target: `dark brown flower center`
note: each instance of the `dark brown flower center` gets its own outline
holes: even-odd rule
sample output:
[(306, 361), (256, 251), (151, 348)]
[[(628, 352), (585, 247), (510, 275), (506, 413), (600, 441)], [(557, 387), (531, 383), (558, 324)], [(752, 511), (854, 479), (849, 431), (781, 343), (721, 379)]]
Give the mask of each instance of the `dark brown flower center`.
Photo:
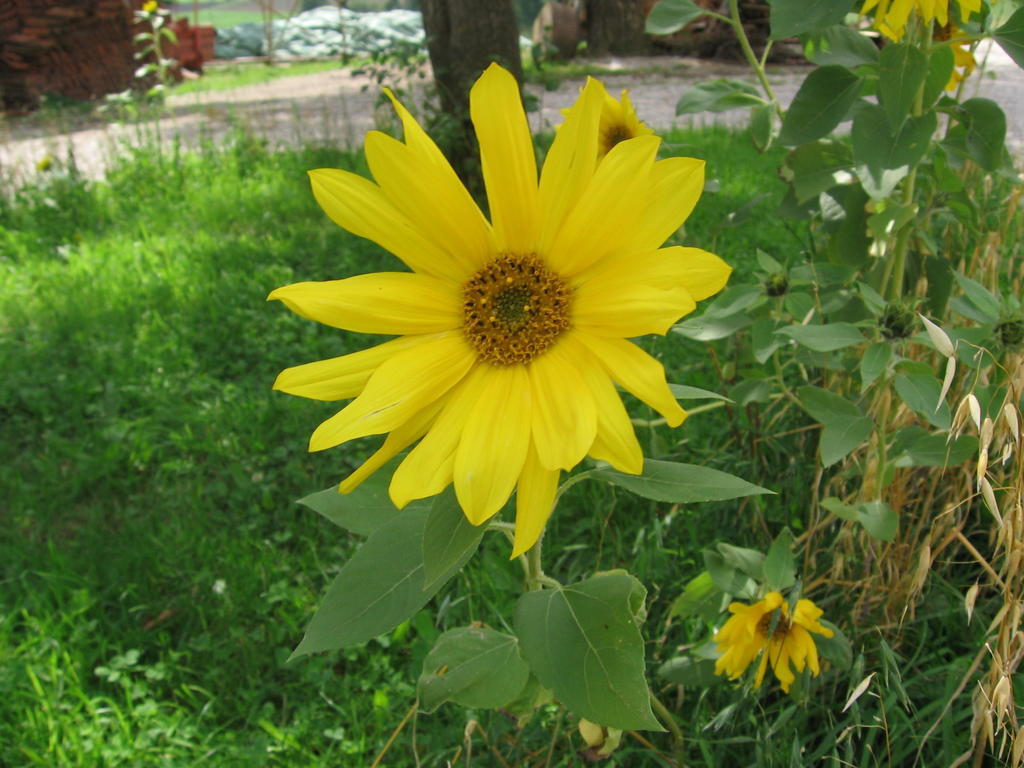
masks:
[(570, 323), (571, 290), (564, 280), (551, 270), (535, 255), (502, 254), (470, 278), (463, 287), (464, 307), (464, 331), (466, 338), (484, 360), (497, 365), (526, 364), (554, 344), (560, 334), (568, 328)]
[(758, 624), (758, 630), (767, 635), (771, 628), (772, 621), (774, 616), (778, 615), (778, 620), (774, 629), (773, 636), (780, 639), (784, 638), (788, 634), (791, 624), (789, 618), (775, 610), (762, 616)]
[(615, 146), (619, 143), (633, 137), (625, 124), (620, 123), (612, 126), (607, 129), (602, 136), (600, 141), (602, 154), (607, 154)]

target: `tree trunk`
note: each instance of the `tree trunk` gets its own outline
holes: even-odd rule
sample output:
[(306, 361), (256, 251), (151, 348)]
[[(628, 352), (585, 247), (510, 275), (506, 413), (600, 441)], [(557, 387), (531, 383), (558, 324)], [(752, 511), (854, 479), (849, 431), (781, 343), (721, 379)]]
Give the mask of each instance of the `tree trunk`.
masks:
[(473, 191), (481, 189), (479, 159), (469, 117), (469, 89), (490, 62), (496, 62), (513, 73), (518, 81), (522, 82), (522, 71), (518, 40), (519, 35), (512, 0), (422, 0), (423, 21), (427, 39), (427, 45), (442, 112), (432, 123), (434, 137), (445, 151), (456, 170)]
[(645, 17), (643, 0), (585, 0), (588, 56), (623, 55), (644, 55), (650, 52), (648, 39), (644, 32)]

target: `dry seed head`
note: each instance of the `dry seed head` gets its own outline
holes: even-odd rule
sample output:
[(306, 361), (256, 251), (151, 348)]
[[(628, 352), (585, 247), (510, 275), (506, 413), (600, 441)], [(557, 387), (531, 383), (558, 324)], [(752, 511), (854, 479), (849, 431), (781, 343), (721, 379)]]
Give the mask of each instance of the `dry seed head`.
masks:
[(956, 358), (951, 356), (947, 360), (944, 378), (938, 401), (935, 407), (936, 413), (943, 403), (949, 390), (956, 372)]
[(921, 549), (916, 571), (912, 586), (913, 591), (919, 593), (922, 589), (924, 584), (927, 579), (931, 565), (931, 551), (930, 544), (926, 542)]
[(980, 404), (973, 392), (967, 395), (967, 398), (970, 410), (971, 417), (974, 423), (976, 428), (980, 429), (981, 421), (981, 413)]
[(1018, 729), (1013, 741), (1011, 751), (1011, 768), (1016, 768), (1021, 765), (1022, 759), (1024, 759), (1024, 725)]
[(980, 448), (986, 452), (992, 440), (994, 428), (994, 424), (991, 418), (985, 417), (980, 429)]
[(950, 430), (947, 436), (947, 443), (957, 438), (961, 433), (969, 416), (970, 407), (969, 400), (970, 394), (961, 400), (953, 414)]
[(1000, 678), (993, 690), (992, 695), (992, 707), (1000, 721), (1005, 717), (1008, 709), (1012, 701), (1012, 691), (1009, 677), (1004, 674)]
[(987, 507), (1001, 527), (1003, 523), (1002, 518), (998, 507), (992, 486), (986, 477), (980, 478), (980, 486), (983, 498)]
[(1004, 465), (1009, 462), (1012, 455), (1013, 446), (1012, 442), (1007, 441), (1004, 445), (1000, 459), (1000, 462)]
[(970, 623), (973, 613), (974, 608), (980, 589), (979, 585), (976, 581), (967, 591), (964, 598), (964, 605), (968, 624)]
[(987, 471), (988, 461), (988, 454), (987, 450), (983, 448), (980, 452), (976, 472), (976, 476), (979, 486)]
[(943, 355), (948, 358), (952, 358), (955, 353), (954, 346), (947, 334), (937, 325), (923, 315), (919, 314), (919, 318), (922, 320), (928, 335), (936, 349)]
[(1009, 429), (1013, 437), (1014, 442), (1019, 442), (1020, 439), (1019, 422), (1017, 410), (1013, 403), (1007, 401), (1003, 408), (1003, 415)]

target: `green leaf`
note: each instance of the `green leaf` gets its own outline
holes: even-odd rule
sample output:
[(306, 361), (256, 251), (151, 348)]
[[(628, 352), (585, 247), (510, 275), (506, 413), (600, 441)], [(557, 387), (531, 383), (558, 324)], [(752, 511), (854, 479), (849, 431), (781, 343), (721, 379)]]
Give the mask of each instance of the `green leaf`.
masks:
[(348, 494), (341, 494), (336, 485), (298, 500), (298, 503), (318, 513), (333, 523), (358, 535), (367, 536), (401, 513), (390, 500), (387, 490), (393, 470), (402, 459), (398, 458), (385, 465)]
[(459, 562), (464, 562), (475, 553), (485, 531), (485, 526), (473, 526), (466, 518), (455, 496), (454, 487), (450, 486), (435, 498), (426, 521), (422, 544), (424, 564), (424, 589), (430, 590), (439, 579), (446, 578), (450, 570)]
[(879, 57), (878, 99), (884, 110), (894, 134), (899, 129), (909, 115), (919, 90), (923, 84), (928, 70), (927, 57), (917, 46), (905, 43), (891, 43), (884, 46)]
[(492, 709), (502, 707), (518, 697), (527, 683), (529, 668), (520, 656), (518, 638), (488, 628), (462, 627), (445, 632), (436, 642), (424, 661), (423, 669), (417, 684), (417, 693), (422, 709), (433, 713), (443, 702), (452, 701), (466, 707)]
[(997, 321), (1001, 315), (999, 300), (981, 284), (959, 273), (955, 273), (954, 278), (970, 302), (991, 322)]
[(502, 710), (519, 719), (527, 718), (533, 714), (537, 707), (544, 706), (552, 701), (551, 691), (543, 687), (532, 673), (530, 673), (522, 692), (513, 700), (502, 706)]
[(710, 341), (728, 337), (737, 331), (748, 326), (753, 322), (751, 316), (744, 314), (736, 314), (726, 317), (709, 317), (705, 316), (689, 319), (677, 324), (672, 328), (672, 332), (697, 341)]
[(773, 0), (770, 4), (770, 16), (771, 38), (777, 40), (799, 35), (806, 32), (841, 23), (850, 9), (850, 0)]
[(771, 104), (761, 104), (751, 108), (750, 119), (750, 131), (751, 139), (756, 149), (760, 152), (765, 152), (769, 147), (777, 134), (775, 115), (775, 106)]
[(752, 549), (734, 546), (725, 542), (720, 542), (715, 546), (722, 557), (725, 564), (745, 574), (756, 581), (760, 581), (764, 578), (763, 567), (765, 556), (762, 552)]
[(806, 386), (798, 389), (798, 397), (802, 405), (809, 414), (823, 425), (823, 429), (819, 446), (823, 466), (829, 466), (837, 462), (868, 440), (874, 428), (872, 420), (863, 414), (855, 404), (827, 390), (818, 387)]
[(873, 501), (859, 505), (858, 519), (864, 528), (871, 536), (880, 540), (889, 542), (893, 541), (898, 530), (898, 515), (882, 501)]
[(659, 667), (656, 674), (661, 678), (669, 682), (686, 686), (705, 688), (721, 682), (725, 679), (715, 674), (715, 659), (700, 659), (688, 656), (683, 656), (668, 660)]
[(752, 495), (775, 493), (733, 475), (710, 468), (687, 464), (648, 459), (644, 462), (644, 472), (640, 475), (633, 475), (620, 472), (609, 467), (595, 471), (594, 476), (608, 481), (642, 497), (658, 501), (674, 503), (694, 503), (732, 499)]
[(729, 398), (723, 395), (705, 389), (684, 385), (669, 383), (668, 386), (674, 397), (681, 400), (692, 399), (709, 399), (720, 400), (730, 402)]
[(765, 584), (770, 591), (780, 591), (792, 586), (796, 581), (796, 564), (792, 549), (794, 538), (788, 528), (784, 528), (772, 543), (764, 560), (763, 568)]
[(617, 570), (598, 574), (577, 584), (525, 593), (517, 603), (514, 624), (524, 655), (536, 677), (568, 708), (580, 716), (597, 723), (624, 730), (662, 730), (651, 709), (645, 672), (644, 641), (633, 617), (635, 594), (646, 592), (641, 584), (625, 571)]
[(863, 343), (866, 339), (856, 326), (846, 323), (832, 323), (821, 325), (806, 325), (796, 324), (780, 328), (777, 333), (785, 335), (793, 339), (798, 343), (817, 352), (829, 352), (845, 348)]
[(828, 497), (821, 501), (821, 506), (841, 519), (851, 522), (858, 522), (859, 511), (857, 507), (844, 504), (836, 497)]
[(760, 105), (764, 103), (755, 87), (743, 81), (724, 79), (716, 79), (701, 83), (683, 94), (676, 104), (676, 115), (699, 113), (707, 111), (716, 113), (738, 108)]
[(940, 46), (933, 49), (928, 61), (928, 70), (923, 91), (922, 106), (926, 109), (932, 106), (943, 93), (954, 68), (955, 58), (953, 51), (949, 46)]
[(997, 103), (989, 99), (981, 98), (972, 98), (959, 104), (952, 112), (959, 124), (949, 130), (943, 146), (976, 162), (984, 169), (990, 171), (997, 170), (1003, 161), (1006, 130), (1006, 115)]
[(850, 108), (858, 98), (863, 80), (844, 67), (826, 66), (812, 71), (803, 82), (785, 115), (780, 135), (780, 142), (785, 145), (804, 144), (822, 138), (828, 134), (845, 119)]
[(726, 562), (722, 554), (718, 551), (705, 549), (702, 553), (707, 571), (710, 575), (715, 586), (725, 594), (746, 597), (752, 596), (757, 586), (754, 580)]
[(1020, 67), (1024, 67), (1024, 8), (1020, 8), (1002, 25), (992, 32), (992, 37), (1003, 49)]
[[(894, 137), (890, 132), (888, 121), (881, 107), (865, 103), (856, 113), (851, 130), (854, 158), (859, 176), (870, 194), (880, 200), (878, 192), (890, 191), (893, 183), (901, 179), (921, 161), (930, 145), (937, 126), (937, 115), (932, 111), (918, 117), (909, 117)], [(887, 170), (900, 172), (886, 174)]]
[(784, 173), (792, 185), (798, 204), (816, 198), (819, 194), (839, 185), (852, 183), (855, 179), (853, 175), (853, 160), (850, 148), (847, 144), (829, 141), (820, 141), (797, 147), (786, 157)]
[(647, 17), (645, 25), (645, 33), (653, 35), (667, 35), (672, 34), (698, 18), (706, 14), (707, 10), (697, 5), (691, 0), (660, 0), (657, 4), (653, 7)]
[(840, 670), (846, 670), (850, 668), (853, 658), (851, 644), (842, 631), (833, 623), (821, 617), (818, 622), (833, 632), (833, 636), (829, 638), (816, 634), (812, 636), (823, 658)]
[(971, 435), (964, 435), (951, 442), (944, 435), (928, 434), (915, 439), (894, 462), (895, 466), (901, 468), (918, 466), (941, 467), (952, 467), (962, 464), (975, 456), (978, 449), (978, 439)]
[(886, 369), (892, 356), (892, 349), (891, 344), (884, 342), (877, 342), (870, 345), (861, 359), (859, 367), (862, 384), (862, 390), (867, 388), (882, 375)]
[(752, 403), (769, 403), (776, 386), (770, 379), (761, 377), (744, 379), (731, 388), (730, 395), (736, 405), (742, 408)]
[(940, 429), (949, 429), (951, 422), (951, 415), (949, 407), (946, 402), (939, 403), (939, 396), (941, 392), (941, 382), (933, 376), (928, 374), (901, 374), (894, 376), (894, 384), (897, 392), (906, 405), (927, 421)]
[(408, 508), (378, 528), (345, 564), (329, 587), (323, 600), (291, 658), (319, 651), (332, 650), (368, 640), (393, 628), (416, 613), (465, 562), (456, 563), (431, 589), (424, 589), (422, 543), (428, 510), (423, 508)]
[(707, 571), (703, 571), (689, 582), (681, 593), (672, 604), (669, 614), (683, 618), (694, 616), (699, 616), (708, 621), (714, 620), (721, 611), (723, 592), (715, 586), (711, 574)]
[(821, 66), (834, 65), (852, 68), (857, 66), (876, 62), (879, 56), (878, 49), (869, 38), (857, 31), (843, 24), (838, 24), (820, 30), (817, 34), (810, 37), (806, 47), (805, 54), (812, 63)]

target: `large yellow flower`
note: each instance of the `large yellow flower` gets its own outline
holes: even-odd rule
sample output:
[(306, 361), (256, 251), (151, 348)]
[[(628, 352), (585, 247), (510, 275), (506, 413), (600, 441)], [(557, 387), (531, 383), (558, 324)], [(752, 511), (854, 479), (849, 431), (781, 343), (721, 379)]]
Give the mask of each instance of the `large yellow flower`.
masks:
[(753, 685), (758, 688), (762, 684), (768, 663), (770, 663), (783, 691), (787, 693), (795, 678), (794, 669), (801, 673), (806, 666), (815, 677), (820, 671), (817, 649), (810, 632), (832, 638), (833, 632), (818, 622), (823, 612), (809, 599), (799, 599), (791, 615), (790, 608), (779, 592), (769, 592), (763, 599), (752, 605), (735, 602), (730, 604), (729, 611), (733, 614), (716, 634), (714, 638), (721, 656), (716, 661), (715, 674), (725, 674), (734, 680), (741, 676), (753, 661), (760, 655), (760, 661)]
[(434, 143), (401, 104), (391, 97), (404, 127), (404, 142), (375, 131), (366, 135), (365, 154), (376, 183), (339, 169), (311, 171), (312, 192), (328, 216), (345, 229), (377, 242), (412, 270), (367, 274), (340, 280), (291, 284), (269, 294), (302, 316), (345, 330), (398, 337), (350, 355), (285, 369), (274, 388), (320, 400), (355, 399), (313, 432), (309, 450), (320, 451), (366, 435), (387, 434), (382, 447), (340, 485), (347, 493), (387, 461), (416, 442), (392, 476), (388, 492), (396, 506), (437, 494), (452, 483), (467, 520), (478, 526), (499, 511), (516, 490), (515, 557), (535, 544), (550, 514), (559, 476), (588, 454), (630, 474), (642, 471), (642, 452), (614, 383), (646, 402), (675, 427), (686, 417), (669, 390), (661, 364), (627, 339), (649, 333), (664, 333), (683, 315), (723, 287), (730, 270), (717, 256), (696, 248), (660, 247), (694, 208), (703, 186), (703, 162), (685, 157), (655, 161), (660, 139), (650, 135), (621, 142), (598, 164), (598, 126), (606, 91), (599, 82), (590, 79), (555, 137), (538, 180), (534, 149), (515, 78), (493, 64), (471, 90), (471, 117), (478, 137), (491, 221), (487, 221)]
[[(949, 23), (949, 8), (950, 0), (866, 0), (861, 12), (862, 16), (877, 7), (874, 16), (874, 26), (887, 37), (894, 41), (898, 41), (904, 36), (909, 18), (915, 11), (925, 23), (937, 22), (942, 28)], [(972, 13), (981, 12), (981, 0), (956, 0), (959, 7), (961, 20), (966, 21)]]

